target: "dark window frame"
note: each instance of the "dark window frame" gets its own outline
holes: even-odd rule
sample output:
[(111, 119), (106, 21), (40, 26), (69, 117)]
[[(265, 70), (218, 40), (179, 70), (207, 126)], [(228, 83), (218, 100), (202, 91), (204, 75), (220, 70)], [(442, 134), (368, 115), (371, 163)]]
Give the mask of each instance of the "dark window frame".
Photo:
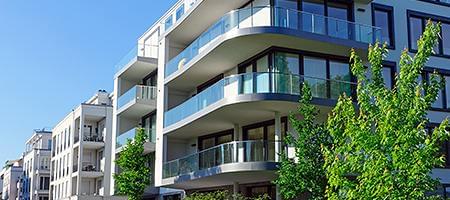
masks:
[[(442, 141), (445, 143), (441, 145), (444, 146), (445, 144), (445, 148), (446, 152), (444, 152), (446, 159), (446, 160), (443, 167), (439, 167), (441, 168), (450, 169), (450, 140), (446, 140), (448, 141)], [(433, 123), (431, 122), (427, 124), (425, 128), (428, 132), (429, 133), (431, 133), (432, 130), (441, 125), (438, 123)]]
[[(272, 73), (274, 65), (273, 59), (275, 52), (279, 52), (295, 54), (299, 55), (299, 75), (302, 76), (304, 75), (304, 57), (306, 56), (318, 58), (325, 59), (326, 63), (326, 78), (330, 81), (330, 61), (335, 61), (340, 62), (349, 63), (350, 81), (356, 84), (356, 78), (351, 72), (349, 57), (321, 53), (294, 49), (282, 47), (272, 46), (267, 49), (248, 59), (238, 65), (238, 74), (241, 74), (245, 72), (245, 67), (252, 65), (253, 72), (256, 72), (257, 67), (256, 65), (256, 61), (261, 58), (267, 55), (268, 57), (269, 69)], [(356, 99), (356, 86), (352, 85), (352, 94), (353, 99)], [(329, 89), (331, 87), (326, 87), (328, 88), (327, 95), (327, 99), (331, 99), (331, 95)]]
[(145, 85), (146, 85), (146, 83), (149, 79), (154, 78), (156, 81), (156, 85), (153, 86), (157, 86), (157, 70), (155, 70), (153, 71), (147, 75), (142, 79), (142, 84)]
[(397, 63), (392, 61), (383, 61), (382, 66), (383, 64), (383, 68), (390, 68), (391, 70), (390, 79), (391, 77), (391, 88), (394, 88), (395, 86), (395, 76), (397, 72)]
[(433, 0), (435, 1), (431, 0), (418, 0), (420, 1), (434, 4), (444, 6), (450, 7), (450, 3), (444, 2), (443, 2), (440, 0)]
[[(422, 23), (422, 31), (426, 30), (425, 29), (426, 23), (430, 18), (432, 21), (436, 21), (450, 25), (450, 18), (445, 17), (416, 11), (412, 10), (407, 10), (407, 24), (408, 44), (408, 48), (409, 52), (413, 53), (417, 53), (417, 49), (413, 49), (411, 42), (411, 31), (410, 18), (417, 18), (421, 19)], [(444, 54), (442, 38), (439, 38), (438, 45), (438, 51), (440, 51), (433, 54), (431, 55), (437, 57), (449, 58), (450, 60), (450, 54)], [(442, 29), (440, 34), (441, 36), (442, 34)]]
[(375, 19), (376, 21), (375, 15), (375, 11), (379, 11), (386, 12), (388, 15), (388, 23), (390, 43), (388, 44), (388, 48), (391, 49), (395, 49), (395, 28), (394, 11), (394, 7), (376, 3), (372, 3), (372, 8), (371, 6), (372, 12), (372, 25), (375, 26)]
[(197, 149), (199, 151), (205, 150), (203, 148), (202, 141), (208, 139), (214, 138), (214, 141), (215, 145), (213, 146), (217, 146), (218, 140), (218, 138), (222, 136), (231, 135), (232, 141), (234, 141), (235, 140), (234, 135), (234, 129), (230, 129), (226, 130), (210, 134), (201, 136), (197, 138), (198, 142)]
[(442, 108), (431, 107), (430, 110), (435, 111), (446, 112), (450, 112), (450, 105), (447, 105), (447, 98), (450, 98), (450, 94), (447, 94), (446, 91), (446, 86), (445, 77), (450, 77), (450, 70), (443, 69), (431, 67), (425, 67), (423, 71), (423, 81), (429, 82), (429, 75), (433, 73), (435, 71), (440, 75), (444, 77), (444, 86), (441, 90), (442, 100)]

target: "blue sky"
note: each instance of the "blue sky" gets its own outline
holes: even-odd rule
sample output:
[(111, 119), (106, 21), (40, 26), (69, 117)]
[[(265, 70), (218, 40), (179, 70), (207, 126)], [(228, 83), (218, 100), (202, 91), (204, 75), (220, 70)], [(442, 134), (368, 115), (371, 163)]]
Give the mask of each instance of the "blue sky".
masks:
[(90, 97), (99, 89), (105, 89), (112, 92), (113, 84), (114, 66), (136, 43), (138, 37), (158, 19), (176, 0), (78, 0), (72, 1), (50, 0), (33, 1), (21, 0), (0, 0), (0, 167), (6, 160), (18, 158), (25, 148), (24, 143), (31, 135), (34, 128), (52, 127), (60, 120), (73, 108)]

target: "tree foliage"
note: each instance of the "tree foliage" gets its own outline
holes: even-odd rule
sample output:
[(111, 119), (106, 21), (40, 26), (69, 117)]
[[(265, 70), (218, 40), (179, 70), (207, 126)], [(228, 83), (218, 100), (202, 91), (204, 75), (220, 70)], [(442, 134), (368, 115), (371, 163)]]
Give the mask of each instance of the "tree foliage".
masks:
[(197, 193), (193, 193), (187, 196), (184, 200), (213, 200), (211, 199), (218, 200), (270, 200), (270, 198), (268, 195), (264, 195), (254, 198), (246, 197), (240, 194), (235, 195), (231, 194), (227, 191), (222, 190), (218, 190), (213, 192)]
[(357, 96), (357, 108), (350, 97), (344, 95), (340, 97), (337, 104), (327, 120), (327, 128), (333, 139), (333, 145), (324, 149), (326, 173), (328, 179), (327, 198), (333, 199), (428, 199), (427, 193), (436, 189), (438, 182), (430, 176), (432, 168), (443, 165), (444, 158), (439, 155), (441, 142), (448, 138), (449, 133), (445, 129), (448, 125), (447, 119), (431, 133), (426, 132), (426, 126), (428, 122), (427, 111), (437, 98), (439, 89), (442, 85), (442, 81), (436, 74), (432, 75), (428, 83), (417, 81), (438, 40), (439, 26), (429, 22), (422, 36), (418, 42), (418, 50), (413, 58), (404, 50), (399, 61), (400, 71), (395, 80), (395, 86), (392, 90), (385, 87), (382, 75), (382, 62), (387, 51), (385, 47), (377, 44), (369, 48), (368, 59), (371, 66), (371, 78), (367, 78), (367, 69), (353, 50), (351, 54), (352, 72), (358, 79)]
[(145, 189), (150, 183), (151, 172), (147, 164), (149, 163), (150, 159), (149, 155), (144, 155), (144, 145), (147, 141), (148, 137), (144, 129), (141, 128), (136, 130), (135, 138), (132, 140), (128, 139), (127, 143), (115, 162), (122, 171), (118, 174), (114, 174), (115, 183), (117, 187), (118, 194), (123, 195), (127, 195), (129, 200), (136, 200), (140, 199)]
[(280, 192), (284, 199), (293, 199), (301, 195), (307, 196), (311, 199), (324, 199), (327, 182), (324, 166), (324, 160), (321, 149), (323, 145), (330, 146), (330, 138), (323, 123), (316, 123), (316, 118), (318, 111), (311, 103), (312, 97), (310, 88), (306, 83), (302, 88), (302, 96), (297, 113), (290, 114), (289, 119), (295, 132), (288, 135), (285, 140), (288, 145), (294, 147), (296, 160), (288, 158), (285, 151), (281, 156), (281, 160), (278, 172), (278, 179), (273, 182), (280, 187)]

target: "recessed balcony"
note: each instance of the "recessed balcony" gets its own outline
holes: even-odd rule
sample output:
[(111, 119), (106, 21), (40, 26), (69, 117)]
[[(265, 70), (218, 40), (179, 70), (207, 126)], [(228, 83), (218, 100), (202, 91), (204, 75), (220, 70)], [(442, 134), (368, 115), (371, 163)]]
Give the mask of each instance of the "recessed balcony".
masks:
[[(334, 43), (339, 46), (345, 46), (359, 48), (366, 48), (368, 44), (373, 43), (381, 37), (381, 29), (376, 27), (344, 20), (300, 11), (277, 7), (267, 7), (260, 7), (246, 8), (232, 11), (226, 14), (218, 21), (203, 33), (178, 55), (174, 57), (166, 64), (165, 71), (166, 83), (176, 77), (182, 71), (186, 71), (193, 63), (198, 61), (197, 57), (201, 56), (214, 47), (232, 38), (252, 34), (275, 34), (288, 35), (300, 38), (304, 38), (320, 42)], [(275, 40), (270, 40), (274, 43), (278, 42)]]
[(230, 185), (235, 181), (240, 183), (253, 182), (260, 182), (273, 180), (275, 175), (277, 156), (275, 150), (278, 145), (282, 145), (281, 142), (261, 140), (255, 140), (253, 141), (235, 141), (223, 144), (207, 149), (195, 153), (181, 158), (164, 163), (163, 168), (163, 185), (174, 187), (188, 189), (202, 183), (210, 187), (226, 185)]
[(189, 133), (199, 131), (197, 127), (202, 127), (203, 132), (209, 132), (218, 131), (214, 128), (220, 129), (220, 126), (228, 122), (246, 124), (249, 119), (263, 119), (272, 117), (275, 110), (280, 111), (282, 115), (286, 115), (291, 111), (296, 109), (300, 97), (301, 85), (306, 82), (310, 85), (313, 97), (313, 103), (329, 105), (330, 103), (334, 103), (340, 94), (345, 93), (349, 96), (354, 95), (354, 91), (356, 87), (355, 83), (342, 80), (332, 80), (321, 78), (289, 74), (271, 73), (268, 72), (264, 73), (247, 73), (229, 76), (224, 78), (208, 88), (175, 107), (165, 112), (164, 119), (164, 134), (186, 135), (186, 137), (190, 137)]
[[(119, 153), (123, 148), (126, 144), (128, 140), (132, 140), (134, 139), (137, 132), (137, 128), (134, 128), (116, 137), (116, 153)], [(148, 137), (148, 140), (146, 144), (144, 144), (144, 152), (147, 153), (155, 151), (156, 135), (156, 129), (144, 129), (144, 130)]]
[(157, 45), (142, 44), (138, 44), (130, 50), (115, 66), (116, 70), (116, 77), (120, 76), (130, 80), (138, 79), (142, 79), (142, 76), (144, 76), (157, 68), (158, 49)]
[(122, 116), (129, 117), (141, 117), (146, 114), (156, 109), (157, 87), (153, 86), (149, 86), (137, 85), (126, 92), (121, 96), (118, 99), (117, 109), (117, 113)]

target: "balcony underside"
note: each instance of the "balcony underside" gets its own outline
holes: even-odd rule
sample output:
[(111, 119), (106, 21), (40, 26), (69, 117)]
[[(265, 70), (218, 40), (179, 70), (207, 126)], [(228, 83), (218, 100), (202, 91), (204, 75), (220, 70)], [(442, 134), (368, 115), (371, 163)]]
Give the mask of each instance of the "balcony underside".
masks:
[(225, 73), (235, 67), (242, 62), (254, 56), (268, 48), (274, 46), (289, 48), (313, 52), (342, 56), (349, 56), (349, 52), (353, 47), (364, 60), (366, 56), (368, 44), (346, 39), (334, 38), (329, 36), (291, 29), (279, 27), (252, 27), (250, 28), (244, 28), (231, 31), (219, 37), (206, 46), (204, 50), (187, 63), (179, 70), (168, 76), (165, 80), (165, 84), (170, 88), (182, 91), (187, 92), (221, 73)]
[(216, 187), (233, 185), (233, 182), (238, 182), (241, 184), (272, 181), (276, 178), (276, 163), (272, 162), (247, 162), (243, 163), (236, 163), (226, 164), (211, 168), (176, 177), (164, 179), (162, 180), (162, 184), (167, 187), (182, 189), (194, 189)]
[(105, 146), (104, 142), (97, 142), (87, 141), (83, 141), (83, 148), (86, 149), (99, 149), (104, 147)]
[[(155, 152), (156, 144), (153, 142), (146, 142), (144, 145), (144, 154), (149, 154), (147, 153)], [(124, 148), (124, 146), (117, 148), (115, 152), (117, 154), (119, 154)]]
[(158, 64), (158, 60), (156, 58), (142, 57), (138, 56), (134, 58), (132, 60), (119, 71), (117, 72), (116, 76), (119, 77), (123, 78), (130, 81), (136, 81), (141, 80), (148, 74), (156, 69)]
[[(295, 95), (268, 93), (266, 94), (246, 94), (225, 98), (186, 118), (164, 129), (164, 134), (169, 134), (169, 137), (183, 139), (187, 139), (203, 135), (233, 128), (234, 124), (245, 125), (267, 120), (273, 119), (275, 115), (274, 112), (279, 112), (281, 116), (287, 116), (291, 112), (296, 110), (299, 104), (298, 101), (301, 96)], [(320, 104), (316, 107), (320, 108), (320, 113), (326, 113), (319, 116), (325, 118), (327, 113), (331, 111), (331, 107), (329, 105), (334, 105), (334, 100), (313, 99), (313, 103)]]
[(249, 0), (229, 0), (225, 1), (221, 0), (202, 0), (195, 8), (188, 13), (185, 14), (186, 17), (181, 18), (178, 22), (174, 24), (172, 29), (167, 31), (168, 36), (172, 41), (183, 44), (187, 44), (192, 41), (206, 29), (220, 18), (226, 13), (236, 8), (243, 6)]
[(123, 117), (133, 119), (137, 119), (147, 114), (156, 109), (156, 99), (152, 100), (138, 100), (134, 99), (136, 100), (132, 100), (120, 108), (117, 112), (121, 117)]
[(80, 177), (85, 178), (98, 178), (103, 177), (104, 172), (103, 174), (103, 172), (93, 171), (84, 171), (80, 172)]

